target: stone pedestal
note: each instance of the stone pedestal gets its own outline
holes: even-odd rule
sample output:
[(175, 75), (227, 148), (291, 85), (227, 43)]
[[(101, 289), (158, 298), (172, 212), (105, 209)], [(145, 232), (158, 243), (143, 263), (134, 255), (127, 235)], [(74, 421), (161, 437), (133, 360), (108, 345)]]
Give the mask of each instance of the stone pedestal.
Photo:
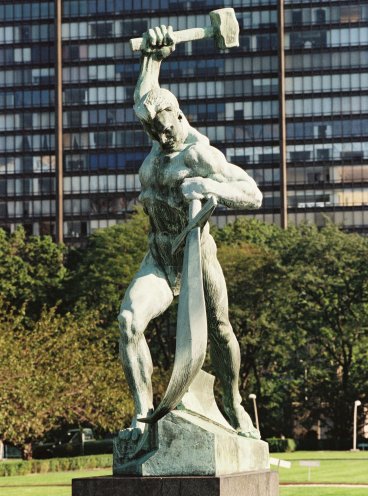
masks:
[(175, 477), (148, 477), (112, 476), (78, 479), (74, 479), (72, 485), (72, 496), (278, 496), (278, 473), (267, 470), (262, 471), (216, 477), (201, 476)]
[[(118, 476), (124, 475), (137, 476), (217, 476), (269, 469), (269, 461), (268, 444), (263, 441), (239, 435), (229, 424), (218, 409), (213, 392), (214, 376), (201, 371), (196, 378), (177, 409), (168, 414), (154, 426), (155, 432), (151, 432), (147, 442), (139, 452), (139, 456), (130, 456), (135, 447), (133, 442), (118, 438), (114, 439), (114, 458), (113, 475)], [(256, 434), (249, 418), (249, 430)]]
[[(213, 376), (201, 371), (196, 378), (177, 409), (168, 414), (151, 428), (147, 430), (148, 436), (141, 435), (141, 441), (133, 441), (124, 435), (130, 432), (124, 431), (114, 441), (114, 457), (113, 476), (78, 479), (73, 480), (73, 496), (278, 496), (278, 474), (269, 470), (268, 444), (258, 439), (241, 436), (230, 426), (217, 407), (213, 393)], [(249, 418), (249, 435), (258, 436)]]

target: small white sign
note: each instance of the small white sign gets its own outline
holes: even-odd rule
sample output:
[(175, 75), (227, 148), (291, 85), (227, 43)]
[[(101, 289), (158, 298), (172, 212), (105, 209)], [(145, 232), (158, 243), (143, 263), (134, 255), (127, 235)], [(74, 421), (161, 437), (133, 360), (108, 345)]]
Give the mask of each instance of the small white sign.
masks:
[(299, 463), (300, 466), (313, 467), (319, 467), (320, 465), (320, 461), (314, 460), (303, 460), (299, 461)]
[(311, 479), (311, 468), (314, 467), (320, 467), (320, 461), (316, 460), (301, 460), (300, 462), (299, 460), (299, 465), (302, 466), (308, 467), (308, 481), (312, 480)]
[(290, 469), (291, 467), (291, 462), (270, 457), (270, 459), (269, 460), (271, 465), (275, 465), (279, 467)]

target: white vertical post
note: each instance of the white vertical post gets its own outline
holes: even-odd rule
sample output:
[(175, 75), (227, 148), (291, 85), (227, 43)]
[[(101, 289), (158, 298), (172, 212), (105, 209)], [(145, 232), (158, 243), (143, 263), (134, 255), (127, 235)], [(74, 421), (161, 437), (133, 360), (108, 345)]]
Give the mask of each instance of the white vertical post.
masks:
[(356, 400), (354, 403), (354, 408), (353, 427), (353, 451), (357, 451), (357, 408), (361, 405), (361, 401), (360, 400)]
[(253, 401), (254, 411), (256, 427), (258, 431), (260, 431), (259, 427), (259, 423), (257, 407), (256, 400), (256, 395), (252, 393), (252, 394), (249, 395), (249, 399), (252, 399)]

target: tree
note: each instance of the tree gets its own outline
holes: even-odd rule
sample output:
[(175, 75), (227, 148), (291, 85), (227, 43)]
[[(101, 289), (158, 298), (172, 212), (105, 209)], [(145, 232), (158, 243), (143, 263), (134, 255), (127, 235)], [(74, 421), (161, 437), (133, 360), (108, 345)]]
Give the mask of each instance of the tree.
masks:
[(28, 308), (27, 315), (33, 318), (39, 316), (39, 312), (44, 304), (52, 306), (60, 296), (66, 272), (63, 261), (64, 255), (64, 249), (53, 242), (49, 236), (44, 237), (32, 236), (27, 238), (23, 228), (19, 227), (13, 234), (9, 235), (0, 228), (0, 293), (3, 299), (11, 305), (19, 309), (27, 302)]
[(240, 375), (242, 392), (246, 399), (247, 393), (255, 392), (261, 400), (260, 407), (261, 430), (264, 435), (270, 435), (276, 432), (290, 434), (291, 430), (290, 419), (291, 397), (289, 393), (294, 379), (289, 370), (289, 351), (295, 347), (295, 335), (289, 332), (285, 332), (282, 323), (284, 313), (287, 313), (288, 277), (286, 269), (282, 266), (279, 254), (265, 247), (242, 242), (235, 245), (222, 245), (219, 249), (219, 257), (227, 282), (229, 300), (230, 320), (240, 345), (241, 355), (241, 366)]
[(307, 375), (304, 392), (300, 401), (302, 408), (306, 407), (306, 398), (310, 410), (309, 423), (320, 416), (322, 410), (333, 422), (332, 434), (337, 438), (347, 437), (351, 429), (350, 417), (354, 400), (360, 398), (363, 402), (368, 396), (368, 371), (366, 366), (368, 343), (368, 267), (366, 261), (368, 257), (368, 243), (366, 239), (356, 234), (346, 234), (331, 224), (320, 230), (313, 226), (305, 226), (300, 229), (294, 243), (283, 255), (291, 270), (290, 281), (293, 290), (290, 294), (292, 311), (288, 325), (299, 329), (301, 334), (306, 336), (305, 346), (299, 347), (296, 359), (303, 363), (304, 370)]
[(56, 309), (44, 310), (36, 323), (29, 328), (25, 325), (24, 314), (12, 310), (1, 304), (0, 312), (0, 439), (13, 443), (29, 450), (30, 443), (39, 438), (46, 432), (63, 424), (88, 424), (106, 430), (116, 430), (122, 427), (132, 413), (132, 404), (120, 364), (104, 330), (98, 326), (96, 314), (91, 313), (79, 319), (69, 314), (63, 316), (56, 314)]
[[(214, 231), (216, 237), (223, 245), (236, 247), (234, 253), (227, 251), (222, 257), (229, 288), (230, 310), (241, 348), (252, 352), (243, 352), (243, 360), (251, 363), (252, 353), (259, 371), (254, 367), (249, 371), (248, 384), (255, 388), (265, 409), (261, 417), (273, 420), (262, 427), (267, 430), (275, 429), (274, 433), (287, 433), (288, 426), (281, 421), (284, 416), (281, 405), (286, 405), (289, 411), (308, 429), (323, 417), (334, 425), (331, 434), (336, 438), (349, 436), (352, 405), (356, 398), (367, 401), (368, 390), (367, 359), (367, 320), (368, 316), (367, 297), (368, 267), (366, 263), (368, 244), (366, 239), (358, 235), (345, 233), (331, 224), (320, 230), (315, 226), (290, 227), (286, 231), (248, 219), (238, 219), (235, 223)], [(262, 323), (265, 344), (258, 353), (249, 344), (258, 343), (263, 331), (253, 323)], [(263, 264), (262, 249), (277, 261), (276, 266)], [(253, 255), (247, 246), (241, 247), (244, 242), (257, 246), (259, 252), (253, 248)], [(277, 275), (281, 269), (282, 278), (278, 280)], [(239, 314), (241, 326), (237, 325)], [(253, 324), (253, 334), (249, 329)]]

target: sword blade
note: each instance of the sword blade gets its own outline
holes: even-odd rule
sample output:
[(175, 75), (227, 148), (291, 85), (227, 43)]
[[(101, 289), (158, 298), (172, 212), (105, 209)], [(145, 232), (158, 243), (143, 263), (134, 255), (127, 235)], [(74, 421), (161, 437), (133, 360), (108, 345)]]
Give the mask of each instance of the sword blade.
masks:
[(201, 251), (200, 242), (201, 236), (200, 227), (191, 230), (187, 236), (184, 254), (183, 269), (178, 311), (175, 360), (171, 378), (166, 392), (161, 402), (152, 415), (138, 421), (153, 423), (157, 421), (177, 406), (202, 366), (205, 358), (207, 345), (207, 320), (202, 275)]

